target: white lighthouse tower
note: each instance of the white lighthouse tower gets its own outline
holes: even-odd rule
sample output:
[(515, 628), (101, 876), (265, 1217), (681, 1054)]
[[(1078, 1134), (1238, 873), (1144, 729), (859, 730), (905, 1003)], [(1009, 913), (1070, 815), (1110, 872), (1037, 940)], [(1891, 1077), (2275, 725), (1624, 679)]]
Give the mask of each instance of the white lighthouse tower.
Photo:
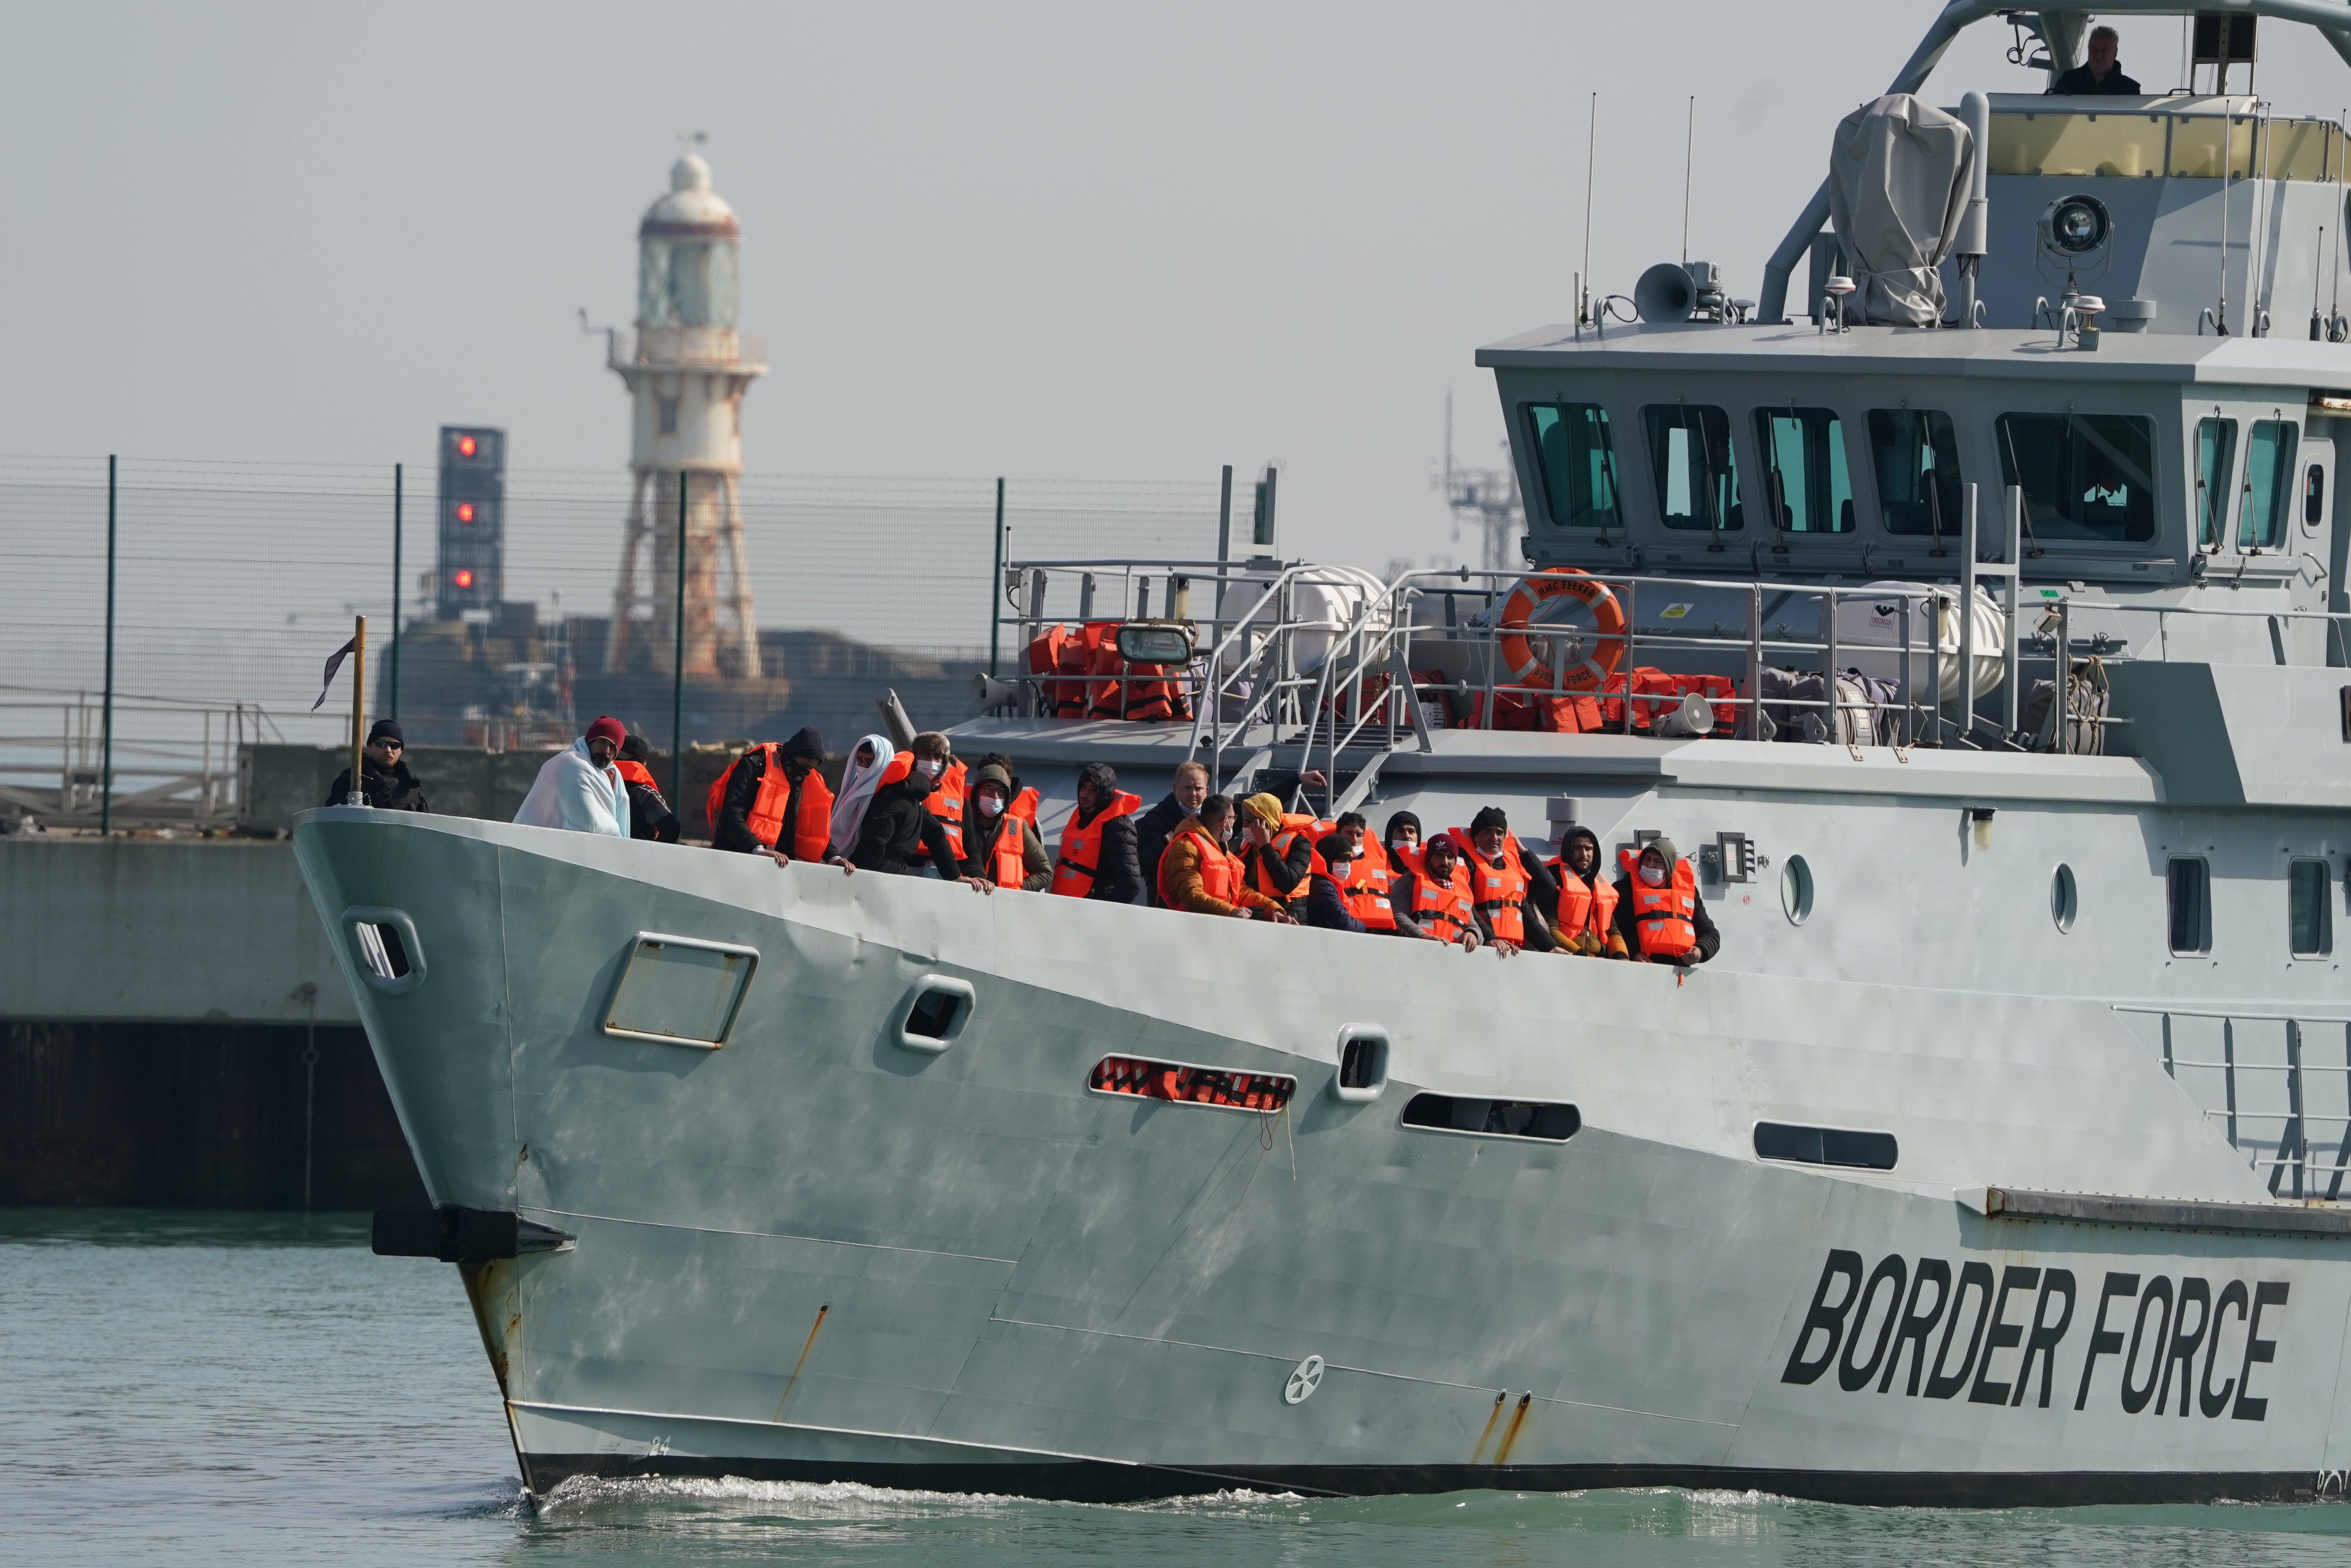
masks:
[[(632, 492), (604, 668), (613, 674), (632, 668), (672, 673), (676, 649), (681, 482), (684, 490), (684, 670), (688, 677), (756, 679), (762, 675), (739, 501), (742, 400), (753, 379), (766, 369), (763, 343), (737, 331), (739, 223), (728, 204), (711, 190), (711, 169), (691, 150), (671, 170), (671, 190), (648, 209), (640, 226), (638, 316), (634, 330), (610, 333), (608, 364), (623, 379), (632, 400)], [(722, 596), (718, 561), (724, 554), (727, 581)]]

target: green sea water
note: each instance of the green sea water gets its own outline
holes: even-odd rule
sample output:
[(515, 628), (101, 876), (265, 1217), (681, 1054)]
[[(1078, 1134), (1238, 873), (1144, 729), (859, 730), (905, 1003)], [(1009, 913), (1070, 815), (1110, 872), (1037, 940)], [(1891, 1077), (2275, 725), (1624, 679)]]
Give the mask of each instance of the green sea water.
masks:
[(523, 1500), (490, 1377), (453, 1268), (369, 1254), (363, 1217), (0, 1210), (0, 1563), (751, 1563), (1026, 1567), (1040, 1563), (1113, 1562), (1219, 1568), (1258, 1563), (1384, 1568), (1559, 1564), (2057, 1564), (2117, 1568), (2351, 1563), (2351, 1506), (2239, 1506), (1963, 1511), (1841, 1508), (1751, 1494), (1654, 1490), (1557, 1495), (1486, 1492), (1347, 1501), (1239, 1493), (1139, 1506), (1071, 1505), (833, 1485), (733, 1481), (571, 1485), (536, 1503)]

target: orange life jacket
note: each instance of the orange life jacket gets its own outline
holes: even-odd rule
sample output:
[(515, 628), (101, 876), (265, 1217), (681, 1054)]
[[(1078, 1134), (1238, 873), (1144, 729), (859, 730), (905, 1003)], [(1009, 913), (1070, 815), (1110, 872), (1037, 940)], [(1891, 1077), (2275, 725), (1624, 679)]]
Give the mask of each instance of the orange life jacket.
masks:
[[(1205, 829), (1180, 826), (1169, 841), (1169, 848), (1184, 836), (1196, 838), (1200, 846), (1200, 870), (1203, 890), (1207, 896), (1229, 904), (1238, 903), (1243, 881), (1241, 860), (1220, 846)], [(1158, 900), (1162, 908), (1177, 909), (1168, 877), (1170, 866), (1169, 856), (1163, 850), (1155, 879)]]
[(1110, 805), (1081, 827), (1073, 809), (1061, 839), (1050, 892), (1082, 898), (1090, 895), (1100, 863), (1102, 836), (1111, 819), (1131, 814), (1143, 805), (1140, 795), (1121, 790), (1115, 794)]
[(614, 763), (624, 783), (659, 790), (651, 771), (643, 764), (633, 760), (621, 759)]
[(1384, 845), (1384, 853), (1397, 867), (1416, 877), (1425, 876), (1423, 855), (1423, 846), (1417, 845), (1409, 846), (1398, 844)]
[[(748, 749), (713, 783), (705, 800), (705, 816), (714, 834), (727, 786), (743, 760), (756, 753), (764, 756), (764, 770), (755, 800), (746, 817), (748, 833), (761, 845), (781, 850), (795, 860), (820, 861), (827, 847), (833, 795), (816, 768), (811, 767), (801, 784), (799, 812), (788, 843), (782, 836), (783, 817), (791, 795), (791, 783), (785, 771), (779, 743), (765, 742)], [(627, 769), (639, 764), (623, 764), (623, 779), (630, 777)], [(642, 782), (651, 784), (650, 773)]]
[(1266, 867), (1266, 856), (1286, 860), (1290, 845), (1302, 836), (1311, 846), (1335, 828), (1333, 824), (1318, 821), (1310, 815), (1283, 813), (1280, 820), (1280, 825), (1271, 840), (1255, 857), (1255, 883), (1258, 892), (1292, 908), (1290, 911), (1296, 914), (1306, 900), (1313, 875), (1329, 875), (1329, 867), (1319, 852), (1311, 850), (1309, 869), (1293, 888), (1286, 892), (1277, 887)]
[(1039, 793), (1032, 787), (1025, 787), (1006, 805), (992, 846), (989, 867), (998, 887), (1021, 888), (1026, 880), (1024, 822), (1030, 830), (1035, 827)]
[(1595, 869), (1592, 884), (1587, 886), (1565, 863), (1562, 856), (1546, 863), (1558, 880), (1561, 888), (1557, 925), (1570, 938), (1588, 933), (1605, 940), (1611, 932), (1618, 898), (1613, 884)]
[(1023, 787), (1008, 805), (1005, 815), (1020, 818), (1033, 827), (1037, 826), (1037, 809), (1040, 803), (1040, 794), (1034, 787)]
[(1697, 895), (1695, 872), (1687, 858), (1677, 858), (1667, 886), (1653, 888), (1645, 884), (1638, 874), (1639, 851), (1619, 850), (1619, 865), (1627, 877), (1642, 957), (1661, 953), (1678, 957), (1698, 944), (1694, 920)]
[(1119, 654), (1115, 635), (1117, 623), (1090, 623), (1088, 629), (1098, 637), (1092, 644), (1090, 672), (1095, 676), (1088, 712), (1090, 717), (1155, 722), (1191, 719), (1190, 711), (1176, 683), (1168, 679), (1167, 666), (1156, 664), (1127, 664)]
[(1395, 918), (1389, 893), (1392, 874), (1384, 849), (1367, 836), (1359, 856), (1348, 863), (1343, 871), (1335, 869), (1330, 873), (1350, 914), (1370, 930), (1395, 930)]
[[(957, 862), (965, 857), (962, 832), (967, 773), (965, 763), (955, 760), (945, 768), (924, 800), (925, 809), (942, 823)], [(897, 751), (876, 780), (876, 790), (912, 776), (915, 759), (910, 751)], [(948, 868), (941, 867), (943, 876)]]
[(1457, 860), (1448, 880), (1439, 883), (1424, 868), (1415, 873), (1411, 915), (1415, 922), (1443, 940), (1453, 941), (1463, 932), (1474, 929), (1471, 912), (1472, 892), (1467, 868)]
[(1501, 853), (1504, 865), (1497, 869), (1476, 849), (1469, 829), (1457, 827), (1447, 830), (1471, 877), (1476, 909), (1484, 913), (1495, 940), (1520, 943), (1524, 942), (1524, 911), (1531, 883), (1522, 865), (1516, 836), (1505, 831)]

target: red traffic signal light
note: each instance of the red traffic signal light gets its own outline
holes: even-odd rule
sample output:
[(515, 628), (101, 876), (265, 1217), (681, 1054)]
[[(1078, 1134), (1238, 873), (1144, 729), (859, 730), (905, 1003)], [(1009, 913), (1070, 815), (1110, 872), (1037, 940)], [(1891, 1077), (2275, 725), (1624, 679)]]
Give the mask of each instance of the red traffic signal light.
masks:
[(475, 436), (467, 434), (457, 437), (456, 447), (459, 456), (470, 458), (477, 454), (477, 441)]
[(470, 589), (474, 585), (475, 578), (474, 574), (470, 569), (460, 568), (453, 574), (453, 583), (458, 589)]
[(471, 502), (460, 502), (455, 508), (456, 520), (462, 524), (471, 524), (475, 520), (475, 507)]

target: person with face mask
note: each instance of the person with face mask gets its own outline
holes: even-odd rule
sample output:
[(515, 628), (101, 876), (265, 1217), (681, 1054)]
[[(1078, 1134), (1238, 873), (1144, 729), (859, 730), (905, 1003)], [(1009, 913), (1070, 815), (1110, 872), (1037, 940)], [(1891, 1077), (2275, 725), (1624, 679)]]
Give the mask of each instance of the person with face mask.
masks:
[[(1359, 813), (1350, 811), (1338, 816), (1334, 831), (1317, 846), (1329, 868), (1330, 877), (1349, 914), (1365, 930), (1382, 935), (1395, 933), (1396, 927), (1391, 894), (1395, 873), (1383, 846), (1369, 838), (1367, 820)], [(1343, 844), (1345, 853), (1338, 859), (1331, 857), (1333, 838)]]
[(756, 744), (744, 752), (712, 786), (705, 807), (712, 826), (712, 847), (722, 851), (768, 855), (780, 860), (823, 861), (827, 856), (833, 804), (832, 793), (819, 771), (825, 755), (820, 733), (805, 726), (785, 742)]
[(1559, 888), (1552, 933), (1562, 950), (1583, 956), (1628, 957), (1625, 942), (1614, 927), (1619, 895), (1615, 887), (1603, 876), (1601, 847), (1595, 835), (1588, 828), (1572, 826), (1563, 836), (1562, 855), (1548, 864)]
[(885, 768), (893, 762), (896, 751), (890, 735), (870, 732), (852, 747), (842, 771), (841, 788), (836, 792), (829, 835), (831, 846), (836, 854), (846, 857), (852, 854), (861, 840), (863, 819)]
[(853, 867), (898, 875), (942, 875), (933, 867), (945, 867), (946, 877), (967, 880), (985, 891), (993, 891), (993, 878), (966, 877), (944, 822), (930, 809), (930, 800), (948, 765), (949, 747), (945, 736), (932, 731), (914, 735), (908, 751), (894, 757), (883, 769), (861, 826), (859, 841), (850, 860)]
[(1135, 819), (1139, 867), (1145, 887), (1156, 889), (1159, 860), (1172, 835), (1183, 821), (1196, 817), (1211, 790), (1208, 771), (1199, 761), (1186, 761), (1176, 765), (1169, 794)]
[(1694, 867), (1680, 857), (1671, 840), (1661, 836), (1642, 846), (1639, 852), (1620, 850), (1617, 857), (1624, 874), (1616, 882), (1615, 928), (1630, 953), (1643, 961), (1687, 967), (1708, 961), (1719, 950), (1719, 936), (1698, 895)]
[(1052, 863), (1034, 826), (1036, 791), (1023, 789), (1011, 773), (1009, 758), (991, 753), (980, 761), (973, 780), (962, 837), (967, 851), (962, 872), (967, 880), (978, 880), (994, 887), (1041, 891), (1051, 880)]

